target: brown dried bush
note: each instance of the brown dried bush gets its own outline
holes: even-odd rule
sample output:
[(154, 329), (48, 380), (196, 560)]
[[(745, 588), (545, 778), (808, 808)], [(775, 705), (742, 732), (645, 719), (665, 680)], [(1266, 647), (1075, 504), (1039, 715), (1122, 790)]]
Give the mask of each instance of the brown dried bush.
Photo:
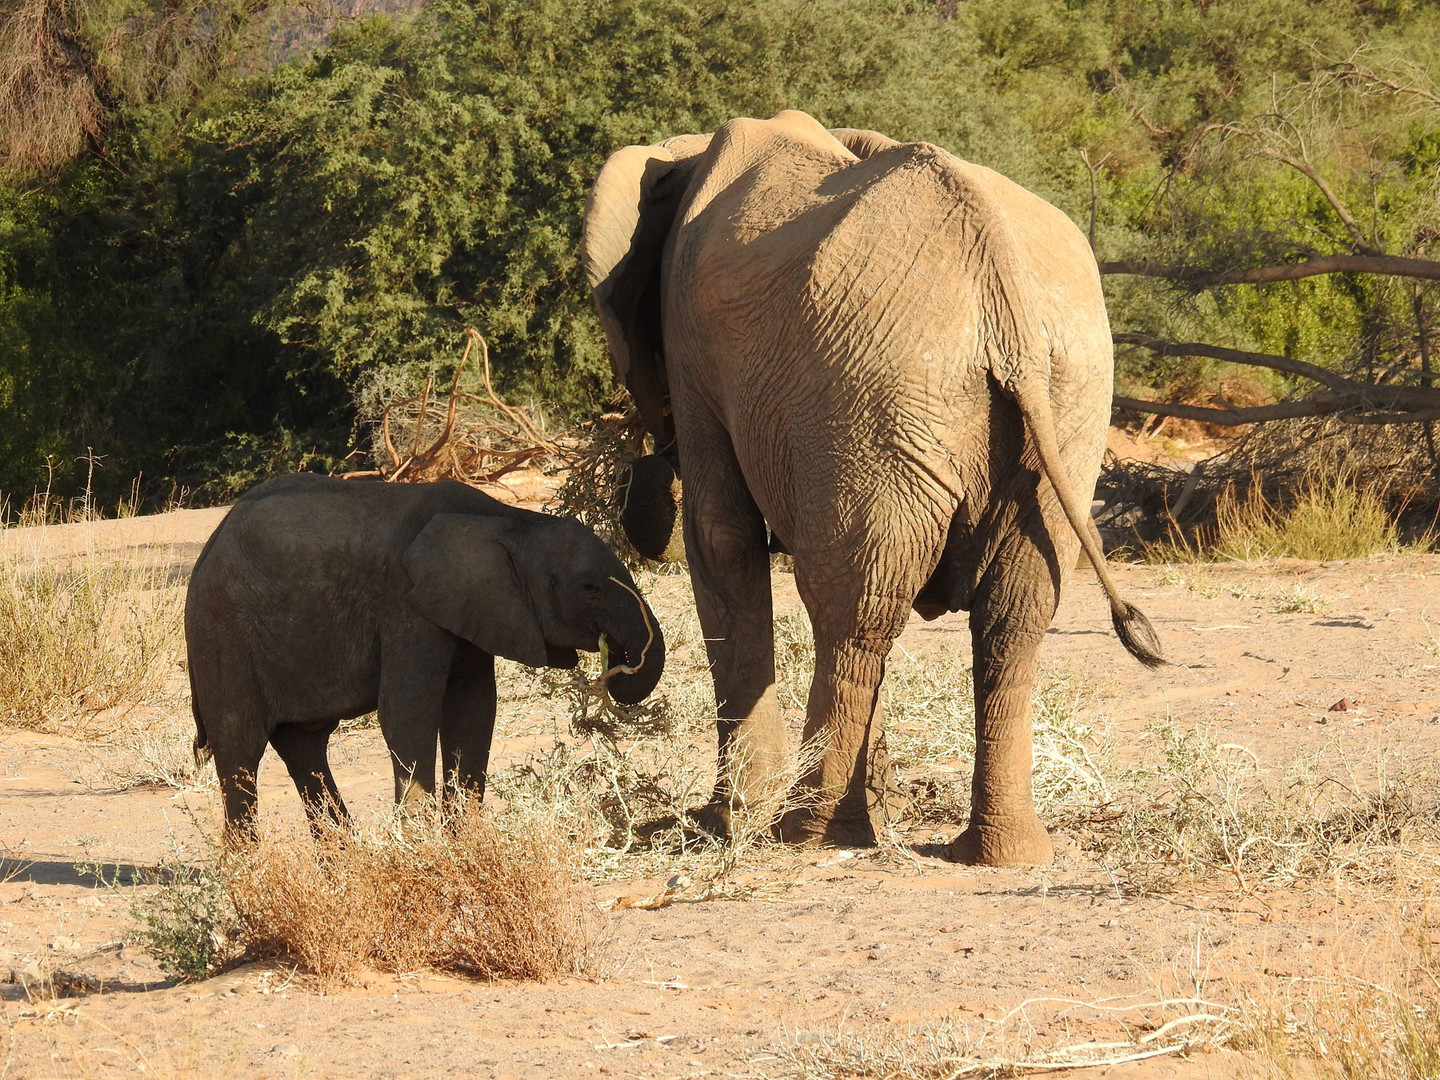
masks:
[(544, 979), (566, 974), (594, 975), (598, 953), (598, 916), (588, 913), (577, 894), (581, 850), (558, 825), (541, 817), (482, 813), (478, 804), (462, 800), (452, 813), (412, 813), (384, 827), (321, 827), (312, 844), (274, 833), (227, 855), (220, 869), (239, 920), (242, 945), (254, 956), (289, 956), (326, 981), (344, 980), (364, 968), (400, 973), (426, 969), (453, 971), (486, 978)]

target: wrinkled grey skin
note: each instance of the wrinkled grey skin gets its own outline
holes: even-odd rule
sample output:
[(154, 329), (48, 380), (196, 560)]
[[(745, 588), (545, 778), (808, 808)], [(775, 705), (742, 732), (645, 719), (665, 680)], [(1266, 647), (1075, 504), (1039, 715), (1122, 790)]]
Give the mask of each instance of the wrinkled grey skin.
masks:
[(793, 110), (768, 121), (735, 119), (713, 133), (622, 149), (605, 162), (587, 208), (582, 254), (618, 375), (630, 390), (660, 453), (670, 457), (684, 484), (684, 538), (719, 709), (719, 779), (709, 818), (723, 828), (729, 811), (774, 789), (786, 741), (776, 701), (767, 533), (794, 556), (796, 583), (815, 630), (816, 665), (804, 735), (826, 747), (818, 766), (800, 781), (809, 803), (780, 822), (786, 840), (870, 844), (892, 810), (893, 785), (879, 691), (888, 652), (912, 608), (927, 618), (967, 609), (972, 635), (978, 739), (970, 822), (950, 850), (957, 859), (994, 865), (1048, 863), (1053, 850), (1032, 804), (1030, 702), (1038, 648), (1082, 545), (1105, 586), (1121, 641), (1144, 663), (1163, 664), (1149, 624), (1114, 589), (1087, 513), (1111, 412), (1112, 344), (1095, 261), (1083, 236), (1061, 212), (1003, 177), (927, 144), (900, 144), (875, 132), (827, 129)]
[(609, 689), (620, 702), (636, 703), (652, 692), (664, 667), (664, 644), (659, 627), (627, 571), (595, 535), (575, 521), (508, 507), (460, 483), (380, 484), (300, 474), (268, 480), (241, 497), (202, 550), (188, 587), (185, 620), (197, 753), (213, 752), (229, 827), (253, 827), (256, 771), (268, 742), (285, 762), (310, 816), (346, 813), (327, 761), (327, 740), (340, 721), (375, 710), (393, 761), (397, 802), (435, 791), (438, 738), (447, 790), (458, 784), (482, 794), (496, 710), (495, 655), (533, 666), (573, 667), (579, 650), (596, 651), (604, 634), (612, 660), (638, 669), (612, 676)]

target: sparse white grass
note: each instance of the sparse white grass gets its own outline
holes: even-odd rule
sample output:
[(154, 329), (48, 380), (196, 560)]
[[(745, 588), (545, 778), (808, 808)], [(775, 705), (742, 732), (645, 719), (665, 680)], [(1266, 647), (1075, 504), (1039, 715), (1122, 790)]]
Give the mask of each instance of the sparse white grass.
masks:
[(1276, 588), (1257, 587), (1245, 581), (1219, 581), (1208, 565), (1197, 563), (1173, 563), (1162, 566), (1160, 582), (1171, 587), (1184, 588), (1192, 594), (1204, 599), (1227, 597), (1239, 600), (1264, 602), (1268, 612), (1280, 614), (1316, 614), (1328, 612), (1333, 606), (1335, 600), (1302, 583)]
[(965, 1077), (1000, 1078), (1118, 1064), (1223, 1045), (1233, 1030), (1232, 1009), (1204, 998), (1169, 996), (1153, 1001), (1087, 1001), (1058, 997), (1030, 999), (995, 1020), (979, 1020), (947, 1015), (921, 1025), (860, 1027), (843, 1023), (835, 1028), (785, 1033), (778, 1042), (778, 1053), (798, 1080), (847, 1080), (858, 1077), (883, 1077), (889, 1080), (954, 1080)]
[[(884, 686), (889, 746), (898, 766), (912, 770), (946, 763), (968, 778), (975, 755), (974, 690), (967, 643), (964, 647), (952, 646), (918, 659), (898, 646), (888, 666)], [(1032, 696), (1033, 782), (1037, 807), (1042, 815), (1052, 816), (1080, 806), (1109, 803), (1111, 794), (1105, 763), (1111, 754), (1108, 723), (1100, 713), (1093, 689), (1077, 676), (1041, 671)]]
[(1241, 582), (1222, 583), (1216, 580), (1209, 566), (1203, 563), (1191, 562), (1173, 562), (1162, 565), (1160, 576), (1160, 584), (1185, 589), (1193, 595), (1206, 599), (1228, 596), (1238, 599), (1251, 600), (1263, 598), (1263, 592), (1252, 589), (1248, 584)]
[(1288, 588), (1276, 590), (1268, 595), (1268, 610), (1273, 613), (1282, 614), (1319, 614), (1329, 611), (1333, 605), (1332, 599), (1305, 585), (1298, 583)]
[(218, 791), (218, 784), (212, 763), (197, 767), (192, 748), (195, 733), (194, 722), (183, 702), (173, 702), (163, 709), (149, 708), (128, 713), (121, 719), (120, 726), (80, 745), (74, 755), (60, 767), (89, 790), (115, 792), (147, 787), (166, 787), (184, 791)]
[(1403, 759), (1383, 753), (1362, 770), (1335, 744), (1319, 754), (1299, 756), (1281, 768), (1269, 768), (1247, 747), (1219, 741), (1206, 726), (1183, 729), (1168, 721), (1150, 725), (1139, 765), (1125, 772), (1113, 785), (1121, 795), (1107, 808), (1099, 806), (1081, 832), (1082, 844), (1141, 890), (1169, 890), (1186, 881), (1227, 874), (1242, 891), (1340, 875), (1370, 883), (1396, 880), (1418, 866), (1428, 874), (1440, 865), (1440, 797), (1433, 774), (1409, 772)]

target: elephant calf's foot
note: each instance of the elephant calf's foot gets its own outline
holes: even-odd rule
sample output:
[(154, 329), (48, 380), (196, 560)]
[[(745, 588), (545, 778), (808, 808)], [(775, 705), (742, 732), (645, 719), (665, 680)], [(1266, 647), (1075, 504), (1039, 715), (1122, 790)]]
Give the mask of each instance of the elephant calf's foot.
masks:
[(868, 817), (843, 817), (832, 814), (821, 814), (810, 808), (797, 808), (789, 811), (780, 819), (778, 830), (781, 840), (786, 843), (804, 846), (827, 845), (837, 847), (873, 847), (877, 841), (877, 830)]
[(728, 799), (716, 795), (705, 805), (688, 812), (689, 819), (698, 830), (720, 840), (729, 840), (731, 835), (731, 809)]
[(1053, 847), (1048, 834), (1034, 812), (997, 824), (973, 823), (949, 847), (949, 855), (953, 861), (966, 864), (1005, 867), (1047, 865), (1053, 861)]

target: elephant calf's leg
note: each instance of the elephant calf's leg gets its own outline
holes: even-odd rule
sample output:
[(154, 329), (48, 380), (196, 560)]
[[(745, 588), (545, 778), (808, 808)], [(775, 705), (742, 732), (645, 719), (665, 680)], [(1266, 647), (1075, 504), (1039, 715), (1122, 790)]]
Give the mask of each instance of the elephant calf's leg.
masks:
[(227, 838), (242, 841), (253, 840), (256, 836), (256, 784), (259, 766), (266, 744), (264, 736), (257, 726), (252, 736), (212, 739), (215, 766), (223, 797)]
[(282, 724), (271, 734), (270, 743), (284, 763), (299, 793), (313, 832), (318, 830), (322, 815), (335, 824), (347, 823), (349, 816), (328, 763), (328, 740), (337, 725), (327, 724), (319, 727), (297, 724)]
[(459, 640), (438, 627), (417, 620), (406, 626), (396, 628), (382, 643), (380, 690), (377, 710), (379, 723), (392, 759), (396, 803), (404, 810), (435, 795), (437, 741), (452, 663)]
[(483, 798), (489, 756), (497, 709), (494, 657), (466, 642), (458, 648), (444, 700), (440, 731), (440, 741), (445, 783), (444, 796), (449, 799), (463, 789), (478, 800)]

